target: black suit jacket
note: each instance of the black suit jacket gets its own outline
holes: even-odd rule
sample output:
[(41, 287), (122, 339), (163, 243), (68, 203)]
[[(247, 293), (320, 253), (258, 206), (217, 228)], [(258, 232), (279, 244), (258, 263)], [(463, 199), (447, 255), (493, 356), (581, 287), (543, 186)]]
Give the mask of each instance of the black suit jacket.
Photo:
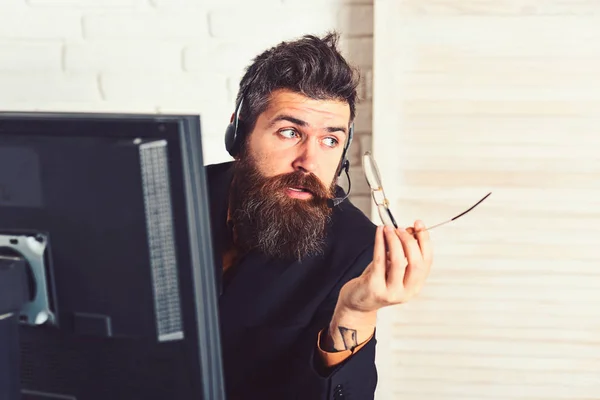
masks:
[(232, 179), (232, 162), (207, 166), (213, 241), (220, 297), (219, 303), (223, 361), (227, 396), (228, 400), (247, 399), (257, 400), (278, 399), (326, 400), (333, 399), (360, 400), (373, 398), (377, 380), (377, 374), (374, 362), (376, 341), (375, 336), (361, 349), (341, 364), (326, 371), (317, 351), (317, 333), (329, 325), (340, 289), (349, 280), (360, 275), (372, 259), (375, 231), (375, 227), (362, 212), (346, 200), (334, 209), (328, 230), (324, 255), (305, 259), (301, 263), (275, 261), (253, 251), (229, 269), (224, 277), (221, 262), (227, 235), (226, 224), (229, 187)]

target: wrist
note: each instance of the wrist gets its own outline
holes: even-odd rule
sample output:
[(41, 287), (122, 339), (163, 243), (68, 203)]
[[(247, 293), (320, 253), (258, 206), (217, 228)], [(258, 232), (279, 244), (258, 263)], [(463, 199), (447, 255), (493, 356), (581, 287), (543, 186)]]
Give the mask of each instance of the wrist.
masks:
[(366, 341), (372, 336), (375, 329), (377, 315), (377, 311), (367, 312), (353, 310), (337, 306), (327, 331), (326, 346), (326, 351), (333, 352), (347, 350), (352, 350), (357, 346)]
[(372, 326), (374, 327), (376, 323), (377, 313), (378, 309), (372, 310), (359, 309), (350, 306), (340, 298), (334, 310), (332, 321), (335, 320), (343, 321), (345, 323), (355, 325), (361, 327)]
[(335, 310), (331, 322), (333, 324), (342, 325), (359, 329), (375, 328), (377, 317), (377, 310), (371, 311), (367, 311), (357, 310), (342, 306), (338, 306)]

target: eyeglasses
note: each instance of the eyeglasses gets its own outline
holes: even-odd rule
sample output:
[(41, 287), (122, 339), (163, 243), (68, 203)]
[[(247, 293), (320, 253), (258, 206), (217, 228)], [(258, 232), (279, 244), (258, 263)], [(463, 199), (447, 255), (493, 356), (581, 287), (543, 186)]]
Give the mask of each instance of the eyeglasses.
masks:
[[(371, 153), (368, 151), (363, 154), (363, 170), (367, 181), (370, 187), (372, 196), (378, 210), (379, 215), (384, 225), (398, 228), (398, 225), (389, 208), (389, 201), (386, 196), (382, 186), (381, 177), (376, 163)], [(453, 221), (468, 213), (490, 196), (492, 192), (490, 192), (467, 210), (450, 219), (432, 226), (422, 229), (428, 231)]]

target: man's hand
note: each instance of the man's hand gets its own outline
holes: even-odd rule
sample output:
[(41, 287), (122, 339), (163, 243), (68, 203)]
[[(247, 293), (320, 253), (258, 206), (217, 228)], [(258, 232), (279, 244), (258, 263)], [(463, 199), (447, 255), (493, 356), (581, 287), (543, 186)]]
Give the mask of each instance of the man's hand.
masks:
[(421, 221), (416, 221), (414, 228), (400, 229), (378, 227), (376, 233), (373, 260), (365, 270), (362, 275), (346, 283), (341, 290), (325, 343), (324, 350), (333, 351), (352, 349), (369, 338), (374, 331), (377, 311), (383, 307), (407, 302), (419, 293), (429, 273), (433, 258), (429, 235)]

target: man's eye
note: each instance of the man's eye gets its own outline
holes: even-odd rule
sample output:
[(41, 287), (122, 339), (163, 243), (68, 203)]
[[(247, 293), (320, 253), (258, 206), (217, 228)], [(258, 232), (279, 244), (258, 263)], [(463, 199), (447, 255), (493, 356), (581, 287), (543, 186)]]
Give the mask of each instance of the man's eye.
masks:
[(329, 147), (336, 147), (338, 143), (339, 143), (337, 139), (332, 137), (328, 137), (323, 140), (323, 142), (324, 144)]
[(284, 137), (287, 138), (291, 139), (298, 136), (298, 132), (296, 130), (292, 129), (284, 129), (279, 131), (279, 134)]

